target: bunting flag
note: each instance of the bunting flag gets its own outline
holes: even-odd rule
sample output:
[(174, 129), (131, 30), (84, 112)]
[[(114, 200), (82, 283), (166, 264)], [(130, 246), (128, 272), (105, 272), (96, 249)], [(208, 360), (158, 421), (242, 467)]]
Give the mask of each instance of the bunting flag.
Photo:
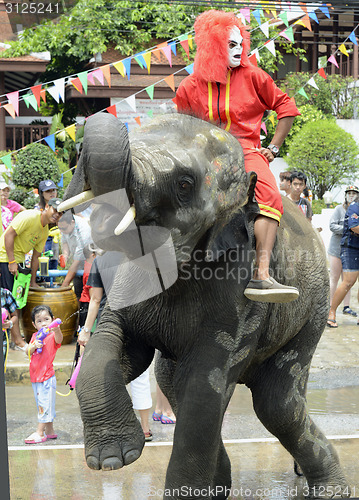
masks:
[(76, 135), (76, 123), (65, 128), (65, 130), (70, 137), (75, 143)]
[(258, 62), (260, 62), (260, 58), (261, 59), (259, 54), (259, 50), (257, 48), (255, 49), (254, 49), (251, 55), (255, 55), (257, 63)]
[(193, 73), (194, 63), (193, 63), (189, 65), (184, 68), (187, 72), (188, 74), (192, 74)]
[(183, 39), (185, 40), (180, 41), (181, 46), (182, 46), (186, 53), (189, 58), (189, 46), (188, 39)]
[(126, 74), (126, 70), (124, 65), (122, 61), (118, 61), (120, 62), (113, 63), (113, 65), (115, 68), (122, 76), (123, 78)]
[(287, 26), (285, 27), (289, 27), (288, 16), (286, 11), (285, 11), (281, 13), (280, 13), (278, 17), (281, 19), (282, 19), (283, 23)]
[(83, 94), (83, 88), (80, 80), (77, 76), (76, 78), (71, 80), (70, 83), (74, 86), (76, 90), (82, 94)]
[(355, 33), (353, 30), (352, 32), (349, 36), (349, 38), (352, 42), (353, 43), (356, 45), (358, 45), (358, 43), (356, 39)]
[(266, 122), (262, 122), (261, 127), (260, 127), (264, 132), (267, 136), (267, 129), (265, 123)]
[(44, 138), (44, 139), (49, 146), (54, 152), (55, 150), (55, 136), (56, 135), (52, 134), (51, 135)]
[(36, 99), (37, 105), (38, 108), (40, 105), (41, 94), (41, 90), (42, 84), (38, 84), (40, 85), (33, 86), (32, 85), (31, 90)]
[(3, 108), (15, 119), (16, 114), (13, 106), (10, 102), (4, 105), (3, 104)]
[(191, 34), (188, 35), (188, 41), (189, 47), (192, 51), (193, 47), (193, 38)]
[(176, 42), (174, 41), (172, 42), (170, 42), (169, 45), (170, 46), (172, 51), (175, 56), (176, 56)]
[(316, 13), (313, 11), (308, 13), (309, 17), (313, 20), (318, 24), (319, 24), (319, 23)]
[(259, 26), (260, 24), (261, 26), (261, 19), (260, 14), (261, 16), (261, 11), (260, 9), (256, 9), (252, 11), (252, 14), (253, 16), (256, 20)]
[(128, 104), (133, 110), (135, 113), (136, 111), (136, 104), (135, 95), (132, 95), (125, 99), (125, 100)]
[(111, 88), (111, 80), (110, 69), (110, 65), (108, 64), (106, 65), (101, 67), (101, 69), (109, 87)]
[(276, 54), (274, 40), (270, 40), (264, 44), (264, 48), (265, 47), (274, 55), (272, 56), (276, 56)]
[[(19, 91), (16, 91), (6, 94), (7, 99), (8, 97), (9, 104), (11, 104), (14, 111), (17, 116), (19, 115)], [(5, 109), (7, 108), (4, 105)]]
[(129, 129), (128, 122), (126, 122), (124, 123), (128, 132), (129, 132)]
[(0, 158), (7, 168), (11, 170), (12, 169), (11, 154), (11, 153), (8, 154)]
[(253, 52), (248, 58), (252, 65), (257, 66), (258, 66), (257, 62), (257, 58), (255, 52)]
[(339, 66), (334, 55), (335, 54), (331, 55), (328, 59), (328, 62), (330, 62), (336, 66), (338, 69), (339, 67)]
[(55, 85), (51, 87), (47, 87), (46, 90), (53, 98), (58, 104), (60, 100), (60, 98), (58, 90)]
[(78, 75), (77, 75), (81, 83), (83, 89), (86, 95), (87, 95), (88, 87), (88, 71), (83, 71), (85, 72), (78, 73)]
[(327, 77), (325, 73), (324, 68), (320, 68), (318, 71), (318, 73), (322, 78), (327, 79)]
[(167, 45), (167, 41), (166, 44), (166, 46), (163, 46), (162, 49), (161, 49), (167, 59), (169, 63), (170, 67), (172, 67), (172, 54), (171, 47)]
[(55, 86), (59, 96), (64, 103), (65, 101), (65, 78), (62, 78), (55, 80), (54, 83)]
[(101, 85), (104, 85), (104, 76), (102, 71), (100, 67), (92, 72), (92, 77), (97, 79)]
[(109, 112), (107, 113), (113, 114), (117, 119), (117, 111), (115, 103), (114, 105), (112, 105), (106, 108), (106, 110)]
[(169, 86), (173, 91), (174, 93), (175, 91), (174, 76), (173, 74), (168, 76), (163, 80), (169, 85)]
[(37, 112), (38, 110), (38, 103), (36, 98), (35, 95), (28, 93), (23, 96), (23, 100), (28, 108), (30, 104)]
[(330, 16), (328, 8), (326, 5), (327, 4), (324, 4), (321, 6), (318, 5), (319, 9), (330, 19)]
[(245, 18), (248, 23), (250, 23), (250, 8), (244, 8), (240, 9), (240, 12), (244, 18)]
[(60, 180), (57, 185), (62, 188), (63, 186), (63, 179), (64, 177), (62, 173)]
[(138, 124), (139, 125), (141, 126), (141, 121), (139, 115), (138, 117), (134, 117), (135, 120)]
[(338, 48), (338, 50), (348, 57), (349, 57), (349, 53), (348, 53), (346, 48), (344, 44), (341, 44)]
[(309, 81), (308, 80), (308, 84), (315, 88), (315, 89), (319, 90), (319, 89), (314, 79), (314, 77), (311, 77)]
[(131, 58), (127, 58), (123, 60), (122, 63), (124, 65), (126, 74), (128, 78), (128, 80), (130, 79), (131, 63)]
[(271, 114), (268, 116), (268, 120), (272, 123), (273, 127), (275, 127), (275, 118), (273, 114)]
[(309, 100), (309, 98), (305, 91), (303, 87), (298, 91), (298, 94), (302, 95), (304, 97)]
[(152, 109), (148, 111), (147, 114), (152, 120), (153, 116), (153, 110)]
[(145, 59), (147, 70), (148, 70), (148, 74), (150, 74), (151, 62), (151, 51), (147, 51), (143, 56), (144, 61)]
[(298, 2), (298, 4), (301, 10), (303, 10), (303, 12), (307, 13), (307, 9), (306, 4), (302, 2)]
[(88, 72), (87, 78), (88, 82), (92, 84), (93, 85), (95, 85), (93, 74), (93, 72)]
[(288, 28), (279, 33), (280, 36), (282, 36), (288, 40), (292, 43), (294, 43), (294, 39), (293, 28), (291, 27)]
[(151, 100), (153, 100), (154, 92), (154, 85), (152, 85), (145, 88), (145, 89)]
[(266, 22), (260, 25), (260, 28), (262, 32), (263, 32), (267, 39), (268, 37), (269, 39), (269, 21)]
[(135, 55), (134, 58), (141, 68), (142, 70), (145, 66), (146, 69), (147, 67), (146, 63), (143, 57), (143, 52), (142, 52)]
[(152, 54), (156, 57), (159, 62), (160, 60), (160, 49), (157, 47), (156, 49), (152, 50)]
[(40, 91), (40, 95), (43, 101), (46, 103), (46, 91), (47, 90), (43, 89)]

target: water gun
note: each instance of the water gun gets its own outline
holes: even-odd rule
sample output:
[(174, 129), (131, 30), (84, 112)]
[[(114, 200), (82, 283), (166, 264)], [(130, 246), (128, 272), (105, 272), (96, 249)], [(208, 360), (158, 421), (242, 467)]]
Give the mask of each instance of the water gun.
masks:
[[(36, 334), (36, 339), (42, 342), (47, 336), (50, 332), (51, 329), (56, 327), (62, 323), (62, 321), (58, 318), (51, 323), (47, 326), (40, 328)], [(40, 353), (42, 352), (42, 347), (38, 348), (37, 347), (37, 352)]]
[(74, 371), (69, 381), (70, 390), (73, 390), (75, 387), (76, 381), (81, 365), (83, 355), (82, 354), (80, 358), (78, 361)]
[(8, 312), (5, 308), (1, 308), (2, 318), (2, 329), (5, 330), (5, 328), (3, 326), (4, 322), (7, 321), (8, 317)]
[(59, 238), (61, 234), (61, 233), (57, 226), (55, 226), (49, 230), (48, 236), (52, 237), (54, 243), (58, 243), (59, 242)]

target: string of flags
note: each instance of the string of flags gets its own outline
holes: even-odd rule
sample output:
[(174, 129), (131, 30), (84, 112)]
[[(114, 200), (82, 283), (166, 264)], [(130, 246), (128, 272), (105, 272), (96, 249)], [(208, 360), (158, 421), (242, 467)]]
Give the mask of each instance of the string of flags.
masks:
[[(136, 61), (142, 68), (146, 68), (150, 74), (152, 55), (160, 61), (160, 53), (164, 54), (168, 62), (172, 68), (172, 54), (177, 55), (176, 46), (179, 42), (189, 58), (189, 50), (193, 48), (193, 37), (191, 33), (187, 33), (170, 41), (162, 43), (149, 50), (141, 52), (117, 62), (108, 64), (92, 70), (84, 71), (75, 75), (60, 78), (51, 82), (52, 86), (43, 87), (44, 84), (39, 84), (30, 88), (31, 92), (27, 92), (22, 97), (27, 107), (31, 106), (37, 111), (40, 105), (41, 99), (46, 103), (46, 91), (58, 102), (65, 101), (65, 84), (71, 84), (82, 94), (88, 92), (88, 83), (95, 84), (95, 79), (102, 85), (106, 84), (111, 88), (111, 78), (110, 67), (114, 66), (119, 73), (130, 80), (132, 59)], [(292, 11), (293, 7), (287, 4), (285, 9), (278, 14), (276, 10), (270, 9), (256, 9), (252, 11), (248, 8), (240, 9), (238, 15), (244, 24), (251, 21), (251, 15), (267, 38), (269, 37), (270, 20), (281, 20), (287, 27), (274, 37), (266, 42), (260, 47), (251, 52), (250, 59), (254, 65), (260, 60), (259, 50), (266, 48), (275, 56), (276, 54), (274, 40), (281, 36), (290, 42), (294, 43), (293, 25), (299, 24), (312, 31), (310, 19), (319, 24), (319, 22), (314, 10), (318, 8), (330, 19), (329, 7), (325, 4), (310, 11), (305, 4), (301, 4), (302, 15)], [(119, 104), (125, 101), (136, 113), (136, 95), (145, 90), (152, 101), (153, 99), (155, 86), (164, 80), (175, 93), (174, 76), (184, 69), (189, 75), (194, 71), (192, 63), (149, 86), (122, 100)], [(20, 90), (6, 94), (8, 100), (7, 104), (0, 103), (14, 119), (19, 113)], [(73, 124), (36, 142), (44, 140), (51, 149), (55, 152), (55, 135), (65, 131), (75, 143), (76, 124)], [(344, 42), (339, 45), (337, 50), (328, 58), (327, 63), (331, 63), (339, 67), (334, 55), (339, 51), (349, 57), (345, 44), (349, 39), (353, 44), (358, 45), (355, 34), (357, 25)], [(315, 82), (314, 75), (297, 93), (309, 99), (304, 88), (307, 84), (318, 89)], [(7, 168), (11, 170), (11, 156), (16, 150), (0, 158)], [(98, 112), (106, 111), (117, 117), (116, 105), (114, 104)], [(316, 72), (322, 77), (326, 78), (324, 66)], [(272, 15), (272, 19), (265, 18), (264, 11)], [(267, 119), (274, 123), (274, 115), (269, 115)], [(136, 117), (135, 121), (141, 126), (140, 117)], [(267, 133), (265, 122), (260, 127)], [(295, 19), (297, 19), (292, 25), (288, 24)], [(261, 22), (264, 17), (265, 22)]]

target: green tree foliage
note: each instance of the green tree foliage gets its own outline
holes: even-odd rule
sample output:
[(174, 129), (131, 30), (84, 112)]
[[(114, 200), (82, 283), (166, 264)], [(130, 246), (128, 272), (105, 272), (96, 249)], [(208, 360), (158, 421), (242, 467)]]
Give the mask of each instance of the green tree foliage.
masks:
[(358, 161), (359, 148), (351, 134), (347, 133), (331, 120), (324, 119), (319, 122), (310, 122), (304, 125), (301, 130), (297, 133), (291, 142), (287, 159), (291, 169), (303, 171), (308, 176), (308, 183), (313, 192), (318, 198), (322, 198), (324, 193), (340, 183), (353, 181), (359, 169), (359, 159)]
[(13, 181), (15, 185), (27, 188), (38, 188), (39, 183), (41, 180), (50, 179), (57, 183), (60, 179), (60, 173), (58, 164), (55, 155), (47, 146), (36, 143), (32, 143), (22, 150), (17, 154), (16, 163), (13, 172)]
[(33, 209), (38, 200), (32, 191), (29, 191), (25, 188), (18, 187), (12, 190), (11, 191), (11, 196), (10, 194), (11, 199), (19, 203), (27, 209)]

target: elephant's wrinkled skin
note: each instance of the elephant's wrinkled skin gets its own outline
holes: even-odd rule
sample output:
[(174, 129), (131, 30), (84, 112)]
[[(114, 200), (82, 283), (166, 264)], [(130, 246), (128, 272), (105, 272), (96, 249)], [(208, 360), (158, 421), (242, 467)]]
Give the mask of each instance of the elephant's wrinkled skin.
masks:
[[(178, 280), (162, 293), (134, 305), (117, 310), (106, 307), (98, 327), (87, 345), (76, 386), (84, 427), (86, 460), (90, 468), (109, 470), (128, 465), (139, 457), (144, 443), (143, 433), (134, 413), (125, 385), (148, 367), (157, 348), (162, 354), (156, 363), (156, 377), (177, 413), (173, 450), (166, 476), (166, 498), (179, 499), (178, 489), (183, 485), (209, 491), (209, 487), (231, 487), (230, 463), (221, 439), (222, 419), (236, 383), (245, 383), (251, 389), (255, 412), (267, 429), (276, 436), (299, 464), (315, 497), (315, 488), (330, 492), (332, 486), (342, 496), (348, 496), (348, 488), (334, 449), (308, 415), (305, 396), (310, 362), (326, 323), (328, 308), (328, 276), (322, 242), (315, 231), (293, 203), (284, 198), (284, 212), (271, 262), (274, 279), (299, 289), (300, 297), (290, 304), (271, 304), (247, 301), (242, 292), (250, 278), (253, 255), (253, 219), (259, 208), (253, 201), (254, 175), (245, 174), (241, 146), (232, 136), (210, 124), (187, 116), (174, 114), (162, 117), (137, 130), (130, 139), (131, 155), (127, 142), (125, 129), (112, 115), (99, 115), (89, 119), (86, 126), (83, 152), (75, 175), (66, 193), (67, 199), (90, 187), (96, 196), (125, 187), (129, 201), (136, 206), (136, 226), (161, 226), (171, 231), (178, 263)], [(130, 259), (134, 257), (127, 233), (114, 237), (113, 230), (125, 209), (105, 195), (105, 203), (93, 211), (92, 226), (94, 240), (106, 249), (126, 251)], [(122, 294), (127, 278), (117, 274), (111, 293)], [(224, 494), (204, 496), (200, 499), (225, 498)], [(229, 250), (237, 241), (239, 245), (235, 254)], [(220, 256), (213, 254), (214, 249), (224, 250)]]

